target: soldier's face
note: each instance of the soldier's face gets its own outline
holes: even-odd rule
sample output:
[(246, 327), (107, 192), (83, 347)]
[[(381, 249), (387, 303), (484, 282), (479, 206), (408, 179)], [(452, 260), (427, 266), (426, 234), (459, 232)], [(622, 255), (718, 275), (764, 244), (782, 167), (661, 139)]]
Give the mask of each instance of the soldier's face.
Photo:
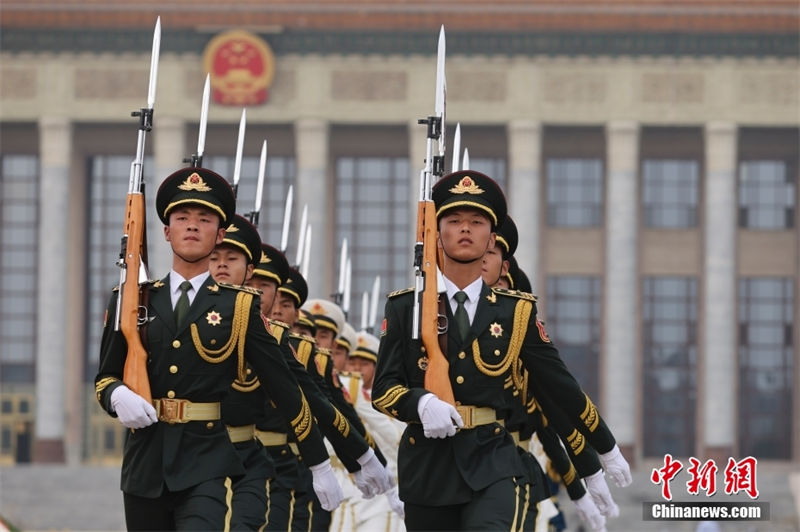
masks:
[(331, 355), (334, 367), (337, 372), (345, 371), (349, 352), (348, 349), (340, 345), (336, 344), (331, 351)]
[(319, 347), (332, 349), (334, 346), (335, 333), (331, 330), (320, 327), (318, 327), (316, 333), (315, 338)]
[(447, 257), (459, 263), (467, 263), (482, 259), (486, 252), (495, 245), (495, 235), (492, 231), (491, 223), (488, 217), (480, 211), (475, 209), (453, 209), (445, 213), (440, 219), (438, 224), (439, 234), (439, 246)]
[(225, 232), (224, 228), (220, 227), (220, 219), (217, 213), (204, 206), (186, 205), (177, 207), (169, 213), (169, 225), (164, 228), (165, 239), (169, 242), (175, 255), (190, 263), (195, 263), (207, 257), (213, 252), (215, 247), (222, 242)]
[(267, 316), (271, 315), (277, 289), (278, 286), (276, 281), (257, 276), (253, 276), (246, 284), (261, 291), (261, 311), (263, 315)]
[(483, 258), (482, 275), (483, 281), (490, 286), (496, 286), (502, 277), (507, 273), (509, 264), (507, 260), (503, 260), (502, 247), (496, 244), (486, 252)]
[(238, 285), (244, 284), (247, 279), (252, 273), (253, 269), (253, 265), (249, 263), (244, 253), (239, 250), (229, 246), (223, 245), (216, 248), (212, 253), (209, 259), (209, 270), (215, 281)]
[(361, 374), (362, 378), (363, 387), (367, 389), (371, 389), (374, 378), (376, 364), (369, 360), (359, 357), (351, 357), (348, 362), (353, 371), (357, 371)]
[(295, 305), (296, 301), (293, 297), (286, 294), (278, 290), (275, 303), (273, 306), (270, 317), (276, 320), (286, 323), (290, 326), (293, 326), (297, 320), (298, 314), (298, 310)]

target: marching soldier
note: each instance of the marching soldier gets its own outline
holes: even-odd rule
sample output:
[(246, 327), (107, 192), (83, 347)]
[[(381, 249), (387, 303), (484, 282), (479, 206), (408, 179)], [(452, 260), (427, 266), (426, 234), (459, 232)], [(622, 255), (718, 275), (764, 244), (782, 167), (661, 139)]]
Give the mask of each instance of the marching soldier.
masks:
[[(548, 482), (537, 459), (530, 451), (531, 436), (535, 435), (539, 440), (548, 465), (552, 465), (560, 476), (583, 521), (597, 531), (605, 530), (605, 518), (618, 516), (613, 500), (607, 505), (610, 494), (602, 476), (603, 472), (596, 452), (578, 437), (578, 433), (558, 410), (551, 407), (548, 413), (555, 421), (549, 423), (536, 399), (532, 383), (529, 387), (528, 377), (523, 375), (522, 391), (516, 385), (508, 389), (512, 392), (508, 402), (514, 407), (505, 425), (517, 443), (521, 459), (528, 468), (534, 502), (545, 501), (549, 495)], [(495, 245), (488, 250), (483, 262), (483, 281), (490, 286), (499, 286), (505, 280), (507, 285), (530, 289), (527, 279), (514, 260), (514, 268), (510, 267), (519, 239), (517, 227), (510, 215), (497, 228)], [(538, 515), (539, 504), (527, 517), (526, 529), (546, 529), (546, 519), (540, 519)], [(581, 480), (585, 476), (588, 484), (601, 481), (603, 490), (599, 487), (595, 490), (602, 498), (588, 495)], [(564, 443), (562, 447), (554, 426), (558, 427)], [(527, 393), (523, 401), (515, 399), (522, 393)], [(597, 507), (602, 502), (603, 512)]]
[(448, 374), (456, 405), (445, 402), (423, 387), (429, 361), (418, 340), (411, 340), (413, 296), (411, 289), (388, 296), (373, 393), (373, 405), (386, 414), (409, 423), (399, 446), (398, 463), (400, 498), (404, 501), (406, 526), (410, 530), (461, 529), (510, 529), (520, 526), (519, 519), (524, 509), (523, 487), (518, 482), (527, 475), (512, 438), (501, 423), (508, 413), (504, 386), (507, 378), (520, 382), (520, 369), (527, 369), (538, 392), (552, 398), (598, 451), (602, 452), (604, 466), (623, 483), (630, 483), (630, 471), (602, 417), (566, 368), (536, 316), (535, 298), (529, 294), (489, 288), (481, 279), (483, 257), (496, 240), (495, 228), (506, 216), (505, 197), (493, 179), (472, 170), (448, 174), (434, 185), (432, 195), (436, 209), (439, 247), (443, 256), (441, 267), (447, 292), (445, 310), (448, 321), (445, 355), (449, 364)]
[[(320, 429), (341, 461), (357, 480), (358, 488), (368, 493), (382, 493), (389, 489), (391, 482), (389, 475), (376, 455), (358, 431), (352, 430), (346, 418), (331, 403), (323, 389), (324, 383), (307, 372), (306, 364), (300, 365), (297, 346), (290, 342), (289, 325), (267, 317), (271, 311), (280, 287), (291, 278), (290, 267), (283, 253), (269, 244), (260, 244), (260, 260), (247, 284), (262, 291), (262, 313), (272, 333), (278, 340), (288, 365), (296, 377), (308, 400), (312, 415), (316, 418)], [(267, 530), (286, 530), (290, 528), (308, 528), (307, 505), (295, 505), (298, 486), (297, 482), (292, 488), (291, 479), (298, 479), (302, 493), (309, 493), (313, 491), (310, 483), (300, 483), (302, 479), (313, 480), (302, 463), (302, 456), (295, 455), (296, 445), (288, 440), (286, 429), (289, 425), (279, 418), (274, 408), (265, 404), (267, 408), (256, 420), (256, 435), (266, 447), (279, 466), (280, 472), (290, 459), (298, 470), (270, 486), (270, 503)]]
[[(275, 339), (267, 332), (260, 315), (258, 294), (251, 290), (218, 283), (209, 276), (209, 256), (222, 241), (235, 211), (235, 200), (230, 185), (219, 175), (205, 168), (192, 167), (179, 170), (165, 179), (156, 194), (156, 207), (172, 250), (172, 271), (162, 280), (151, 282), (145, 287), (149, 300), (146, 307), (147, 326), (143, 332), (148, 354), (147, 371), (154, 402), (149, 403), (122, 383), (128, 346), (121, 332), (114, 331), (113, 320), (106, 320), (103, 332), (98, 373), (95, 379), (96, 395), (102, 407), (132, 431), (126, 434), (121, 479), (127, 527), (132, 530), (223, 530), (231, 479), (245, 473), (220, 417), (220, 403), (246, 362), (250, 364), (293, 429), (302, 452), (312, 467), (319, 496), (327, 508), (334, 509), (342, 498), (321, 437), (302, 393), (283, 359)], [(114, 316), (117, 293), (112, 294), (107, 313)]]

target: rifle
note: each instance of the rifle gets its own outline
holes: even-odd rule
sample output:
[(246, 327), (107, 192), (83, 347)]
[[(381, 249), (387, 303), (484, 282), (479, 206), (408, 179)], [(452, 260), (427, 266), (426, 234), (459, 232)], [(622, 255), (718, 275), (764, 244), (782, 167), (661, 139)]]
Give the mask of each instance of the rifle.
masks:
[(417, 121), (427, 126), (427, 143), (425, 167), (420, 174), (420, 187), (417, 220), (416, 242), (414, 253), (415, 282), (414, 291), (414, 307), (412, 321), (412, 339), (421, 339), (428, 358), (424, 384), (425, 388), (435, 394), (439, 399), (456, 405), (448, 373), (449, 364), (438, 342), (438, 334), (446, 332), (446, 325), (439, 327), (439, 314), (437, 231), (435, 204), (432, 200), (432, 189), (434, 178), (439, 178), (444, 174), (446, 85), (444, 68), (445, 58), (445, 35), (443, 25), (440, 30), (437, 55), (436, 86), (434, 115)]
[[(147, 106), (130, 114), (139, 118), (139, 126), (136, 155), (131, 166), (126, 206), (124, 232), (121, 241), (121, 250), (117, 264), (120, 268), (120, 279), (115, 318), (115, 330), (121, 330), (126, 340), (128, 349), (123, 371), (123, 382), (132, 390), (152, 404), (152, 397), (147, 368), (147, 353), (140, 336), (139, 327), (147, 322), (147, 314), (146, 305), (141, 304), (143, 297), (140, 282), (147, 279), (146, 268), (147, 257), (145, 223), (146, 213), (144, 197), (143, 165), (146, 133), (152, 130), (154, 105), (161, 32), (160, 17), (158, 17), (155, 27), (152, 47)], [(144, 307), (144, 316), (140, 316), (140, 311)], [(128, 272), (135, 276), (128, 279)]]

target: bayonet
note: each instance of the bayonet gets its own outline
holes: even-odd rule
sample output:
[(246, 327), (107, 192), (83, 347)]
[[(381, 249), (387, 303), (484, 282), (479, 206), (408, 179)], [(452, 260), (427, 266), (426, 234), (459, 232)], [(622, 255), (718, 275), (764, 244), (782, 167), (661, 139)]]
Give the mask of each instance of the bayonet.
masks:
[(462, 162), (462, 170), (466, 170), (470, 169), (470, 159), (469, 155), (468, 148), (465, 147)]
[(285, 254), (288, 246), (289, 226), (290, 226), (293, 198), (293, 186), (290, 184), (287, 195), (284, 212), (283, 224), (281, 238), (281, 251)]
[(347, 239), (344, 237), (340, 251), (340, 258), (338, 282), (337, 292), (333, 296), (334, 301), (339, 305), (342, 305), (345, 288), (346, 268), (348, 256), (347, 255)]
[(198, 137), (197, 150), (195, 154), (193, 154), (189, 160), (184, 160), (184, 162), (189, 162), (192, 167), (202, 167), (207, 127), (209, 101), (210, 95), (210, 75), (207, 74), (205, 81), (201, 106), (201, 113)]
[(238, 189), (238, 184), (240, 179), (243, 153), (246, 123), (246, 108), (243, 108), (239, 125), (236, 152), (233, 175), (233, 186), (234, 196), (237, 197)]
[(457, 124), (454, 136), (454, 141), (452, 155), (453, 153), (453, 158), (451, 170), (452, 172), (456, 172), (461, 169), (459, 167), (461, 136), (461, 132), (460, 123)]
[(370, 332), (368, 323), (369, 307), (369, 296), (367, 291), (362, 292), (361, 320), (361, 330), (366, 330), (364, 331)]
[(352, 268), (351, 259), (349, 256), (347, 259), (345, 273), (345, 279), (343, 297), (342, 308), (346, 318), (349, 314), (351, 294), (351, 284)]
[(373, 283), (371, 298), (371, 302), (369, 314), (368, 329), (371, 334), (373, 330), (376, 322), (378, 302), (381, 281), (380, 276), (376, 276), (376, 277)]
[(311, 227), (310, 223), (306, 228), (306, 232), (304, 244), (303, 258), (302, 265), (302, 269), (301, 273), (304, 279), (308, 282), (308, 266), (310, 255), (310, 249), (312, 233)]
[(304, 244), (306, 235), (307, 219), (307, 204), (305, 204), (302, 211), (300, 229), (298, 237), (298, 244), (296, 252), (296, 258), (295, 263), (299, 269), (302, 262), (304, 250)]
[(258, 227), (261, 206), (264, 180), (266, 168), (267, 154), (267, 141), (263, 140), (260, 157), (258, 178), (254, 204), (254, 208), (249, 217), (254, 226)]

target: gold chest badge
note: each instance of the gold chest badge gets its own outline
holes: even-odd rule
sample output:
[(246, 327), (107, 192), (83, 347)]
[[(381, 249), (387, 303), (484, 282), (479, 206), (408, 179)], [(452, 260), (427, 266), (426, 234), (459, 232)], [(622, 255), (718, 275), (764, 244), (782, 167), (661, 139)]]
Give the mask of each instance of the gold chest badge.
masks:
[(493, 337), (497, 338), (501, 337), (503, 333), (503, 329), (501, 325), (497, 322), (493, 322), (489, 327), (490, 333)]

